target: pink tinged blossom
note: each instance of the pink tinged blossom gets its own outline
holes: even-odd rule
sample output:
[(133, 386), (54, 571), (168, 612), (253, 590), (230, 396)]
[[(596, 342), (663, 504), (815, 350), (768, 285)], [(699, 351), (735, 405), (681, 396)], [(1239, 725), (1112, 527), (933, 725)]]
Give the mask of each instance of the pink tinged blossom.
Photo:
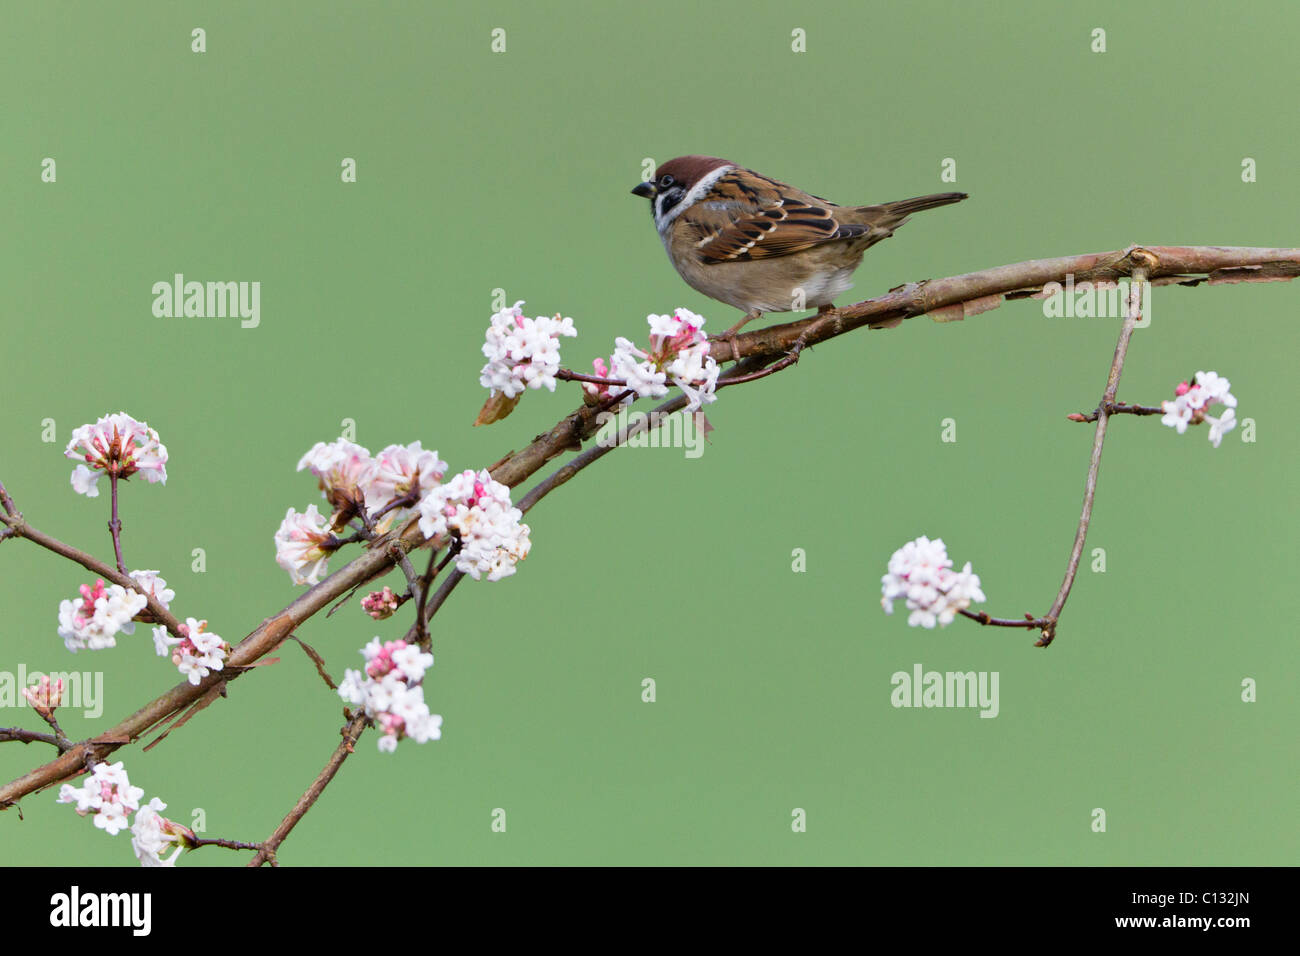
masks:
[(511, 505), (508, 487), (494, 480), (486, 470), (462, 472), (440, 486), (420, 502), (420, 530), (427, 537), (456, 535), (459, 539), (460, 547), (456, 557), (456, 568), (478, 580), (486, 575), (489, 581), (495, 581), (514, 573), (518, 562), (526, 557), (531, 547), (529, 526), (521, 522), (522, 513)]
[(684, 411), (689, 414), (716, 400), (716, 390), (720, 367), (710, 355), (707, 340), (681, 350), (665, 369), (674, 383), (687, 395), (689, 402)]
[(1232, 409), (1236, 406), (1238, 400), (1231, 394), (1229, 380), (1212, 371), (1207, 372), (1198, 371), (1195, 377), (1196, 383), (1204, 392), (1207, 397), (1207, 404), (1220, 403)]
[(67, 784), (61, 786), (57, 803), (76, 803), (76, 813), (83, 816), (93, 813), (95, 826), (114, 835), (127, 825), (128, 814), (139, 809), (139, 802), (144, 790), (130, 784), (122, 762), (113, 764), (99, 763), (94, 766), (91, 776), (80, 789)]
[(507, 399), (515, 398), (527, 388), (546, 388), (553, 392), (556, 386), (556, 375), (560, 366), (560, 338), (576, 336), (576, 329), (571, 318), (561, 316), (529, 318), (522, 316), (523, 300), (491, 316), (482, 351), (488, 361), (481, 370), (480, 384), (490, 390), (490, 400), (499, 395)]
[(72, 475), (71, 482), (75, 492), (91, 497), (98, 496), (97, 480), (104, 474), (126, 480), (137, 473), (147, 481), (166, 483), (167, 452), (155, 430), (123, 412), (119, 412), (75, 429), (65, 451), (67, 457), (79, 463)]
[[(594, 404), (607, 399), (626, 390), (626, 386), (583, 382), (582, 387), (587, 397), (587, 401)], [(616, 378), (610, 367), (603, 358), (597, 357), (592, 363), (594, 374), (601, 378)], [(614, 362), (612, 355), (610, 362)]]
[(716, 400), (716, 386), (720, 368), (709, 354), (710, 349), (707, 337), (703, 332), (704, 318), (688, 310), (679, 308), (674, 313), (674, 318), (678, 325), (678, 330), (668, 343), (675, 355), (665, 368), (672, 379), (690, 400), (685, 412), (690, 413)]
[(316, 476), (323, 496), (340, 517), (340, 527), (357, 507), (365, 506), (368, 488), (375, 474), (376, 462), (365, 448), (341, 437), (332, 443), (317, 442), (299, 461), (297, 471), (308, 469)]
[[(366, 508), (373, 514), (381, 510), (392, 502), (411, 495), (417, 500), (440, 483), (449, 465), (439, 458), (436, 450), (424, 450), (419, 440), (406, 445), (389, 445), (374, 458), (374, 466), (364, 486)], [(406, 515), (411, 513), (411, 508), (402, 508), (392, 513)]]
[(76, 788), (69, 784), (63, 784), (60, 788), (57, 803), (75, 803), (78, 815), (85, 815), (95, 809), (93, 803), (97, 795), (94, 788), (87, 786)]
[(381, 643), (377, 637), (363, 649), (362, 653), (367, 659), (366, 672), (369, 677), (379, 680), (394, 668), (391, 656), (393, 650), (406, 646), (404, 641)]
[(1175, 428), (1178, 434), (1183, 434), (1191, 421), (1193, 413), (1192, 409), (1185, 399), (1186, 393), (1173, 401), (1165, 400), (1161, 406), (1164, 414), (1160, 421), (1164, 425)]
[(81, 599), (65, 600), (60, 603), (58, 635), (63, 638), (68, 651), (75, 652), (81, 649), (101, 650), (115, 646), (117, 633), (134, 634), (133, 618), (145, 608), (147, 600), (144, 595), (116, 584), (106, 586), (102, 580), (97, 580), (94, 586), (81, 585)]
[[(395, 646), (390, 654), (394, 666), (403, 676), (409, 684), (418, 684), (423, 680), (426, 670), (434, 664), (434, 658), (432, 654), (421, 650), (418, 645), (411, 644), (403, 646)], [(394, 642), (394, 645), (401, 645), (405, 642)]]
[[(1198, 371), (1193, 378), (1193, 383), (1181, 382), (1175, 389), (1176, 399), (1163, 401), (1161, 407), (1164, 413), (1160, 423), (1175, 429), (1179, 434), (1185, 433), (1189, 425), (1210, 424), (1208, 438), (1214, 447), (1219, 447), (1223, 436), (1236, 426), (1236, 414), (1237, 398), (1231, 393), (1229, 380), (1212, 371)], [(1209, 414), (1212, 406), (1221, 405), (1225, 408), (1220, 417)]]
[(175, 592), (167, 587), (166, 581), (159, 576), (159, 572), (155, 570), (139, 570), (130, 572), (130, 576), (144, 594), (153, 596), (164, 609), (170, 609), (170, 603), (175, 597)]
[(618, 337), (615, 343), (615, 351), (611, 358), (612, 376), (627, 383), (624, 388), (613, 387), (616, 393), (631, 390), (631, 394), (624, 398), (623, 404), (629, 404), (637, 398), (657, 399), (667, 394), (667, 374), (659, 368), (649, 354), (642, 351), (626, 338)]
[(361, 604), (363, 609), (375, 620), (380, 620), (388, 618), (397, 610), (399, 603), (397, 598), (389, 587), (385, 586), (382, 591), (374, 591), (362, 599)]
[[(159, 811), (166, 809), (166, 804), (156, 797), (140, 809), (131, 828), (133, 850), (143, 867), (174, 867), (177, 859), (186, 848), (194, 846), (196, 838), (191, 830), (162, 816)], [(170, 857), (164, 858), (163, 853), (174, 849)]]
[(433, 665), (433, 656), (404, 641), (382, 642), (377, 636), (360, 651), (367, 661), (365, 672), (348, 669), (337, 693), (348, 703), (362, 706), (381, 733), (377, 748), (382, 752), (394, 752), (401, 739), (411, 739), (419, 743), (440, 739), (441, 717), (429, 713), (420, 684), (427, 668)]
[(973, 573), (971, 563), (966, 563), (961, 572), (954, 572), (943, 541), (922, 536), (906, 544), (891, 556), (887, 573), (882, 579), (882, 607), (886, 614), (892, 614), (894, 601), (903, 597), (910, 612), (908, 625), (930, 628), (949, 625), (960, 611), (968, 609), (971, 603), (985, 601), (979, 576)]
[(1209, 439), (1214, 447), (1218, 448), (1224, 435), (1236, 427), (1235, 410), (1231, 408), (1227, 408), (1221, 417), (1206, 416), (1206, 421), (1210, 424)]
[(127, 826), (128, 818), (125, 810), (120, 803), (112, 802), (105, 802), (95, 816), (93, 821), (95, 826), (104, 830), (111, 835), (115, 835)]
[(52, 715), (53, 711), (61, 704), (64, 687), (64, 680), (60, 678), (52, 682), (48, 675), (42, 675), (36, 687), (24, 687), (22, 693), (32, 708), (45, 717)]
[(651, 333), (651, 352), (669, 358), (682, 350), (706, 340), (702, 330), (705, 321), (703, 317), (683, 308), (677, 308), (671, 316), (652, 315), (648, 316)]
[(589, 395), (602, 398), (627, 390), (633, 392), (624, 399), (625, 405), (638, 398), (657, 399), (667, 394), (669, 381), (681, 388), (688, 399), (687, 413), (691, 413), (714, 401), (720, 368), (711, 356), (708, 340), (702, 330), (705, 320), (689, 310), (677, 308), (672, 315), (649, 315), (650, 351), (643, 351), (626, 338), (617, 338), (608, 376), (626, 382), (626, 386), (588, 386)]
[(328, 520), (319, 513), (315, 505), (310, 505), (303, 514), (292, 508), (288, 509), (275, 538), (277, 563), (289, 573), (294, 584), (316, 585), (328, 570), (328, 558), (339, 545), (331, 532)]
[(212, 671), (221, 671), (230, 652), (230, 645), (217, 635), (206, 631), (207, 621), (188, 618), (186, 623), (179, 628), (184, 636), (179, 639), (167, 637), (165, 629), (159, 628), (154, 631), (155, 648), (161, 656), (169, 655), (173, 663), (192, 685), (196, 685)]
[(153, 637), (157, 656), (170, 657), (172, 645), (178, 644), (184, 639), (170, 636), (165, 626), (158, 626), (153, 629)]

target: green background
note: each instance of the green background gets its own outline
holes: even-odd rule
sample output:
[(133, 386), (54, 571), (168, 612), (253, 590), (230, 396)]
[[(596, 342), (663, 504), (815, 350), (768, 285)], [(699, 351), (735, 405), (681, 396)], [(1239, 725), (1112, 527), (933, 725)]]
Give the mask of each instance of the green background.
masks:
[[(130, 482), (122, 500), (128, 565), (159, 569), (178, 595), (172, 607), (234, 642), (300, 593), (273, 561), (273, 535), (286, 509), (320, 501), (297, 458), (352, 418), (367, 448), (420, 439), (457, 469), (490, 465), (575, 406), (576, 387), (530, 393), (507, 422), (475, 430), (483, 334), (497, 287), (533, 314), (572, 315), (581, 335), (562, 344), (566, 365), (584, 369), (620, 335), (645, 340), (645, 314), (688, 306), (721, 331), (738, 315), (692, 291), (670, 269), (643, 201), (629, 195), (645, 160), (711, 152), (847, 204), (946, 190), (939, 163), (952, 156), (968, 203), (924, 214), (869, 255), (845, 304), (911, 280), (1131, 244), (1297, 245), (1298, 115), (1278, 97), (1295, 86), (1295, 4), (666, 3), (648, 5), (534, 4), (7, 3), (0, 45), (0, 282), (5, 290), (0, 475), (32, 525), (111, 560), (106, 499), (73, 495), (63, 448), (73, 428), (121, 408), (158, 429), (170, 453), (167, 486)], [(956, 625), (930, 633), (880, 613), (879, 581), (891, 552), (917, 535), (942, 536), (956, 562), (973, 561), (995, 614), (1045, 613), (1059, 585), (1078, 513), (1092, 430), (1063, 416), (1096, 406), (1114, 346), (1114, 320), (1044, 318), (1038, 302), (1015, 302), (962, 323), (859, 332), (816, 348), (793, 371), (720, 395), (706, 453), (631, 448), (610, 456), (530, 513), (534, 548), (517, 576), (497, 584), (465, 582), (436, 620), (427, 701), (445, 720), (442, 740), (378, 754), (373, 731), (280, 851), (284, 864), (1286, 864), (1296, 860), (1295, 426), (1296, 285), (1156, 289), (1152, 327), (1137, 332), (1119, 397), (1154, 404), (1198, 368), (1227, 374), (1259, 440), (1211, 449), (1202, 427), (1180, 437), (1151, 418), (1113, 423), (1088, 547), (1106, 548), (1107, 572), (1082, 571), (1053, 647), (1035, 650), (1030, 633)], [(157, 748), (119, 750), (133, 781), (183, 821), (202, 807), (209, 835), (256, 841), (269, 834), (335, 748), (342, 704), (292, 645)], [(0, 544), (0, 670), (103, 669), (108, 699), (99, 722), (62, 712), (74, 738), (97, 733), (177, 682), (142, 628), (111, 651), (68, 656), (56, 634), (57, 608), (89, 575), (27, 542)], [(0, 852), (8, 863), (134, 864), (127, 836), (105, 837), (47, 790), (0, 817)], [(890, 676), (919, 662), (928, 670), (999, 671), (1001, 714), (892, 708)], [(151, 285), (178, 272), (192, 279), (261, 281), (262, 321), (153, 318)], [(299, 629), (339, 677), (370, 637), (402, 635), (405, 615), (376, 625), (353, 606)], [(49, 747), (0, 746), (0, 777), (9, 780), (49, 757)], [(247, 856), (209, 848), (181, 865), (235, 865)], [(0, 723), (42, 726), (29, 710), (8, 710)], [(358, 183), (340, 182), (342, 158), (357, 159)], [(1259, 681), (1258, 703), (1240, 701), (1242, 679)], [(42, 158), (57, 160), (57, 184), (40, 182)], [(192, 28), (206, 29), (207, 53), (190, 52)], [(1107, 53), (1089, 51), (1094, 27), (1107, 30)], [(1258, 161), (1258, 182), (1242, 183), (1242, 158)], [(958, 441), (940, 442), (942, 419), (956, 419)], [(793, 808), (807, 810), (807, 833), (791, 832)], [(1092, 809), (1106, 809), (1107, 833), (1091, 832)], [(657, 703), (641, 702), (643, 678), (657, 681)], [(490, 52), (495, 27), (506, 29), (507, 52)], [(793, 29), (806, 30), (807, 53), (791, 52)], [(507, 833), (489, 827), (496, 807), (508, 812)]]

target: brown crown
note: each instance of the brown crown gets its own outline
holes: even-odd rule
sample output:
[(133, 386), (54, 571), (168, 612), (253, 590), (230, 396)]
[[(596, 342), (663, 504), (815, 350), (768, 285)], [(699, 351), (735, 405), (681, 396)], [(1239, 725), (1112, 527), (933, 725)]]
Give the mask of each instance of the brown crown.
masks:
[(685, 184), (690, 188), (706, 175), (722, 166), (734, 165), (727, 160), (716, 157), (697, 155), (689, 155), (676, 158), (663, 163), (655, 172), (656, 181), (666, 175), (670, 175), (676, 180)]

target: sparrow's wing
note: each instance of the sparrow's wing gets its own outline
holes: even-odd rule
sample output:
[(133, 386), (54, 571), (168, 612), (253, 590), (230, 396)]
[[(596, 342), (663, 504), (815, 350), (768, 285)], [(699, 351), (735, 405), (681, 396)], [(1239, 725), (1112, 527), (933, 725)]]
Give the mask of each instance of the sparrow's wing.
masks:
[(737, 169), (721, 177), (709, 191), (686, 212), (685, 216), (696, 237), (696, 244), (703, 262), (714, 263), (751, 260), (789, 255), (828, 241), (857, 237), (869, 233), (871, 226), (838, 222), (835, 212), (839, 207), (747, 170)]

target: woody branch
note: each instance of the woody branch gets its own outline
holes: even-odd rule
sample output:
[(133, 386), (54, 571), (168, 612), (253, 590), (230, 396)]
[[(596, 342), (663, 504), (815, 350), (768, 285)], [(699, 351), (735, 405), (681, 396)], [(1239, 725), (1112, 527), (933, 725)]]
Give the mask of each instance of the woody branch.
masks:
[[(1133, 246), (1117, 251), (1023, 262), (953, 277), (908, 283), (882, 295), (814, 317), (736, 335), (732, 340), (715, 343), (710, 351), (716, 361), (741, 360), (723, 376), (738, 384), (793, 364), (801, 350), (862, 327), (887, 328), (924, 314), (938, 321), (953, 321), (988, 311), (1007, 300), (1041, 295), (1045, 285), (1067, 281), (1107, 283), (1142, 272), (1153, 285), (1285, 281), (1300, 275), (1300, 249)], [(77, 775), (84, 767), (133, 742), (168, 719), (201, 707), (322, 609), (401, 563), (408, 553), (429, 543), (413, 520), (403, 528), (367, 543), (367, 552), (319, 583), (254, 629), (232, 650), (228, 668), (195, 684), (182, 683), (148, 703), (104, 733), (72, 745), (57, 757), (0, 788), (0, 810), (13, 805), (22, 797)], [(488, 470), (493, 478), (509, 487), (517, 487), (565, 451), (582, 451), (583, 444), (597, 433), (602, 405), (582, 404), (521, 450), (507, 455)], [(1105, 395), (1096, 415), (1098, 427), (1081, 518), (1065, 581), (1052, 609), (1042, 620), (1010, 621), (969, 614), (982, 623), (1045, 627), (1043, 645), (1048, 642), (1070, 589), (1090, 514), (1106, 420), (1118, 411), (1113, 398), (1134, 316), (1128, 315)], [(132, 586), (127, 575), (29, 526), (0, 485), (0, 541), (20, 537), (70, 559), (123, 586)], [(614, 445), (586, 450), (542, 481), (520, 502), (528, 507), (596, 461), (632, 434), (625, 430)], [(420, 581), (420, 612), (426, 620), (436, 613), (461, 577), (454, 571), (432, 595), (427, 581)], [(149, 612), (174, 632), (176, 621), (150, 599)], [(660, 408), (667, 411), (684, 406), (685, 400), (677, 397)], [(403, 568), (414, 587), (412, 568)]]

